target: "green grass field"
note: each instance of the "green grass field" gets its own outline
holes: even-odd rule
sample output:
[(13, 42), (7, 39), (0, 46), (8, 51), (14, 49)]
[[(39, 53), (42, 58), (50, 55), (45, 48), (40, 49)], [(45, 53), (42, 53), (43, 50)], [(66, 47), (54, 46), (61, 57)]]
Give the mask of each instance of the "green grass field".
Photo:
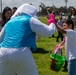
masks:
[[(38, 40), (37, 42), (37, 46), (38, 50), (37, 51), (33, 53), (33, 57), (34, 57), (37, 67), (38, 71), (39, 74), (37, 75), (68, 75), (68, 72), (67, 71), (63, 71), (63, 67), (59, 72), (57, 72), (50, 70), (50, 63), (51, 59), (50, 58), (50, 54), (52, 54), (55, 48), (56, 44), (60, 43), (55, 41), (57, 40), (56, 39), (57, 33), (56, 31), (54, 35), (56, 36), (53, 38), (52, 37), (50, 38), (41, 37), (39, 42)], [(45, 17), (39, 17), (39, 18), (42, 22), (47, 24), (47, 18)], [(65, 50), (63, 50), (63, 54), (65, 57)]]

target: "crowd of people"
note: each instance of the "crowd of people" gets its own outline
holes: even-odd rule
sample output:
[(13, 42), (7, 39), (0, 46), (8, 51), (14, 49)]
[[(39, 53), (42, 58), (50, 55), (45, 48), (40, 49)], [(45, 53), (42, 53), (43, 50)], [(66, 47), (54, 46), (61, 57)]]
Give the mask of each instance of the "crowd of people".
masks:
[[(59, 37), (61, 37), (61, 41), (63, 41), (64, 36), (65, 38), (65, 45), (66, 59), (68, 63), (68, 75), (76, 75), (76, 45), (75, 47), (76, 42), (75, 38), (76, 34), (76, 30), (75, 32), (74, 27), (76, 23), (76, 9), (74, 8), (72, 8), (70, 14), (67, 19), (63, 13), (60, 13), (58, 21), (56, 21), (55, 16), (55, 15), (50, 8), (47, 9), (48, 15), (47, 17), (48, 23), (49, 24), (45, 24), (40, 21), (37, 16), (37, 11), (36, 7), (31, 4), (25, 3), (26, 4), (22, 4), (19, 8), (15, 7), (12, 8), (12, 9), (9, 7), (5, 7), (2, 13), (2, 19), (1, 24), (2, 28), (0, 34), (0, 75), (38, 75), (38, 70), (37, 72), (36, 64), (32, 55), (32, 51), (31, 50), (35, 51), (37, 50), (36, 43), (36, 34), (39, 34), (40, 36), (49, 37), (54, 37), (54, 34), (57, 29), (58, 31), (58, 35), (56, 41), (57, 42), (59, 42)], [(61, 49), (63, 48), (61, 47), (60, 47)]]

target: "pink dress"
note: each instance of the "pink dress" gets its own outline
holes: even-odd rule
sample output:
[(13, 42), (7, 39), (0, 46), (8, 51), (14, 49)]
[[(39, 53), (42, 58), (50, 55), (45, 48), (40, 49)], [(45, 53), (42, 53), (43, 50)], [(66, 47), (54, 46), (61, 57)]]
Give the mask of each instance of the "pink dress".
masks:
[(56, 23), (55, 20), (55, 16), (52, 12), (51, 14), (49, 14), (48, 20), (48, 24), (53, 23), (55, 24)]

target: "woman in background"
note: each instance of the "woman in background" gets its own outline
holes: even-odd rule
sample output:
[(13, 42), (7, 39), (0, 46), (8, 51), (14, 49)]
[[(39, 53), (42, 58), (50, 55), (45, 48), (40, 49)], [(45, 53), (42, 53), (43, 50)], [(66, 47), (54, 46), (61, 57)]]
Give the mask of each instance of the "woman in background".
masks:
[(71, 19), (74, 23), (75, 26), (74, 26), (76, 29), (76, 10), (73, 6), (73, 8), (71, 8), (70, 13), (68, 17), (68, 19)]
[(10, 7), (6, 7), (3, 9), (2, 16), (2, 27), (9, 21), (11, 16), (12, 16), (12, 11)]

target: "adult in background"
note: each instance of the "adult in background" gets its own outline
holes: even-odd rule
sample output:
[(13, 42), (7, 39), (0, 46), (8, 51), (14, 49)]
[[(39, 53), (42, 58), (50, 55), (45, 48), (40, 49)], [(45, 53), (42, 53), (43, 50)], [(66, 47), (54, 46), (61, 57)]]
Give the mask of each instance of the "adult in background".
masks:
[(43, 23), (37, 19), (37, 9), (32, 5), (26, 3), (24, 4), (19, 7), (11, 18), (10, 21), (7, 22), (3, 28), (0, 34), (1, 34), (0, 37), (0, 75), (17, 75), (15, 74), (20, 75), (38, 75), (38, 70), (37, 72), (36, 64), (32, 55), (31, 48), (34, 51), (36, 51), (36, 33), (41, 35), (45, 37), (53, 36), (51, 35), (55, 32), (55, 28), (56, 28), (54, 23), (52, 22), (50, 26), (49, 24), (49, 26)]
[(68, 19), (74, 20), (73, 21), (76, 29), (76, 9), (74, 7), (70, 9), (70, 13), (68, 17)]
[(10, 7), (6, 6), (3, 10), (2, 15), (2, 27), (9, 21), (12, 15), (12, 11)]
[(16, 12), (17, 8), (18, 7), (13, 7), (12, 10), (12, 15)]
[(62, 21), (66, 20), (66, 17), (64, 12), (62, 11), (61, 10), (60, 14), (62, 17)]
[[(59, 42), (59, 39), (60, 37), (62, 42), (63, 40), (63, 35), (58, 29), (58, 35), (56, 41), (57, 42)], [(57, 22), (59, 26), (60, 25), (62, 28), (63, 24), (63, 20), (61, 15), (60, 14), (59, 19)]]

